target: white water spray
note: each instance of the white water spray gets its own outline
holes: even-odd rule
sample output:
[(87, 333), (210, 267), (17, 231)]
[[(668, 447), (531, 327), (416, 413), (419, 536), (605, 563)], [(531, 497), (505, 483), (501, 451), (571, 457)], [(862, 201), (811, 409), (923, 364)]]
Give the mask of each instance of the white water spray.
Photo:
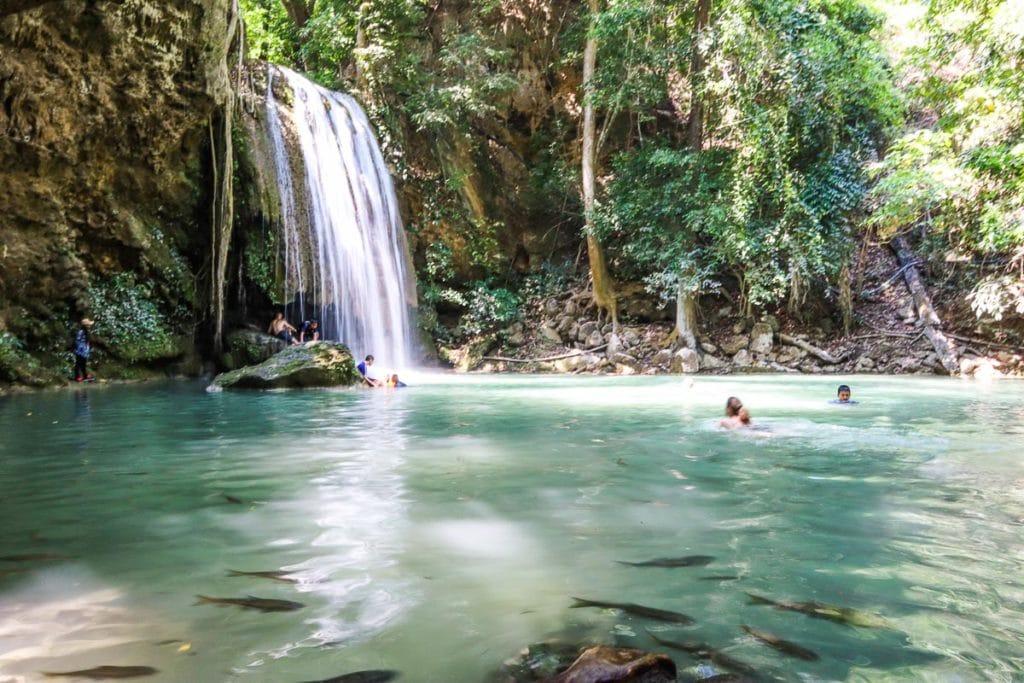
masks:
[[(416, 304), (407, 264), (405, 239), (394, 188), (367, 117), (353, 97), (322, 88), (285, 67), (268, 68), (267, 113), (276, 166), (284, 248), (285, 294), (294, 301), (299, 318), (318, 317), (326, 338), (345, 342), (358, 358), (373, 353), (383, 366), (406, 367), (411, 361), (410, 307)], [(274, 69), (281, 73), (294, 94), (291, 121), (295, 128), (304, 167), (306, 197), (296, 196), (284, 130), (272, 89)]]

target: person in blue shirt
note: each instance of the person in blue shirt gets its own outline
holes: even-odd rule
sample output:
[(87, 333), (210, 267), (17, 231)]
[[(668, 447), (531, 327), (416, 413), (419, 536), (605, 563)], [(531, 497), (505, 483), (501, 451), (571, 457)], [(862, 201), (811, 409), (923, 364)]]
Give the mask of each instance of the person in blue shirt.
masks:
[(89, 333), (95, 321), (88, 318), (83, 318), (80, 322), (80, 326), (75, 335), (73, 347), (73, 351), (75, 362), (75, 382), (89, 381), (94, 379), (93, 375), (88, 372), (87, 365), (91, 350), (91, 346), (89, 337)]
[(370, 376), (368, 373), (369, 367), (373, 365), (374, 361), (374, 355), (367, 355), (364, 361), (358, 364), (357, 368), (366, 384), (372, 387), (378, 387), (382, 386), (381, 380)]

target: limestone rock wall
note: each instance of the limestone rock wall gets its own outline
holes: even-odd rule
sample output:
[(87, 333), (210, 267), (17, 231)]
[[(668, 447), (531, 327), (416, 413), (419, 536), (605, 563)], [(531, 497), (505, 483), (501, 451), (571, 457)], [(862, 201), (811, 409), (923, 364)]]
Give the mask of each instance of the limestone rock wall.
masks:
[(90, 0), (23, 3), (29, 9), (0, 14), (0, 330), (14, 333), (29, 346), (64, 345), (64, 337), (77, 316), (92, 313), (86, 291), (91, 277), (127, 272), (152, 285), (160, 306), (197, 310), (195, 273), (203, 267), (208, 241), (208, 219), (202, 206), (208, 201), (208, 121), (231, 94), (228, 57), (233, 0)]

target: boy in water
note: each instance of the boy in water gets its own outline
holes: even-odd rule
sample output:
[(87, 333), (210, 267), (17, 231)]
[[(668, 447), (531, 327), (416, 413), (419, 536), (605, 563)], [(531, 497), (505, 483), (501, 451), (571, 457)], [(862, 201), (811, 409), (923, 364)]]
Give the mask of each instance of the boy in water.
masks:
[(858, 403), (852, 400), (851, 399), (852, 392), (850, 386), (843, 384), (838, 387), (837, 392), (837, 398), (830, 402), (836, 404), (851, 405)]

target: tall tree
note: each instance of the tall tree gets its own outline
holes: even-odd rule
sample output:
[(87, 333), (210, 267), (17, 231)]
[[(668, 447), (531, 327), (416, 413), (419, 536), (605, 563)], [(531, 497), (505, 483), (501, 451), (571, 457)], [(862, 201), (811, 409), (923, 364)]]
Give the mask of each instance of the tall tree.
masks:
[[(711, 0), (697, 0), (693, 33), (690, 72), (690, 89), (691, 99), (687, 133), (688, 146), (693, 154), (700, 154), (703, 148), (704, 126), (704, 99), (703, 86), (706, 57), (705, 53), (704, 36), (710, 21)], [(676, 316), (674, 333), (677, 345), (691, 348), (696, 348), (697, 312), (695, 284), (695, 269), (692, 263), (685, 261), (680, 266), (676, 306)]]
[(587, 248), (592, 280), (593, 300), (598, 307), (607, 311), (612, 321), (614, 330), (618, 328), (618, 315), (616, 295), (603, 248), (595, 233), (594, 224), (595, 196), (596, 190), (595, 171), (597, 152), (595, 109), (593, 99), (594, 81), (598, 43), (596, 32), (596, 19), (600, 10), (599, 0), (588, 0), (590, 16), (590, 28), (585, 45), (583, 71), (583, 93), (584, 99), (582, 147), (582, 192), (584, 205)]

